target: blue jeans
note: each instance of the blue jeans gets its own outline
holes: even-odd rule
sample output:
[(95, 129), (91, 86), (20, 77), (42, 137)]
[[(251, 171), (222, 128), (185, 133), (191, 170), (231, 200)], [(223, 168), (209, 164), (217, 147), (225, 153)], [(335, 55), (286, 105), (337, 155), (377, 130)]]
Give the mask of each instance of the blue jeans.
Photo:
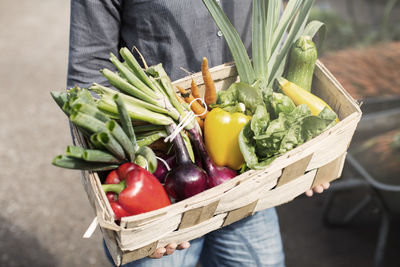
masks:
[[(151, 267), (155, 266), (160, 267), (178, 266), (183, 267), (195, 267), (199, 261), (202, 267), (211, 267), (215, 266), (220, 267), (237, 267), (241, 266), (246, 267), (257, 267), (261, 266), (276, 267), (285, 267), (284, 255), (278, 220), (275, 209), (271, 208), (260, 212), (218, 230), (211, 232), (200, 238), (190, 241), (191, 247), (185, 250), (177, 250), (171, 255), (156, 259), (145, 258), (123, 265), (125, 267)], [(112, 261), (106, 248), (107, 257)]]

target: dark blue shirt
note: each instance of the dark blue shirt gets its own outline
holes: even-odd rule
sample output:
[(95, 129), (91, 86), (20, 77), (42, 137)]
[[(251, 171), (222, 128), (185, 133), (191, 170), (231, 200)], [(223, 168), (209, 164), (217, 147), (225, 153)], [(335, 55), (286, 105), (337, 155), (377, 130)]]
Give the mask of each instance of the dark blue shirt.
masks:
[[(181, 68), (195, 73), (200, 70), (202, 57), (207, 57), (210, 67), (232, 61), (232, 57), (223, 37), (201, 0), (71, 0), (70, 42), (67, 86), (71, 87), (75, 85), (86, 87), (95, 82), (108, 84), (98, 70), (104, 68), (115, 69), (109, 61), (109, 53), (111, 52), (118, 56), (119, 48), (125, 46), (132, 49), (135, 45), (144, 57), (148, 65), (161, 63), (173, 81), (188, 74)], [(251, 37), (251, 0), (217, 0), (239, 33), (249, 52), (250, 51)]]

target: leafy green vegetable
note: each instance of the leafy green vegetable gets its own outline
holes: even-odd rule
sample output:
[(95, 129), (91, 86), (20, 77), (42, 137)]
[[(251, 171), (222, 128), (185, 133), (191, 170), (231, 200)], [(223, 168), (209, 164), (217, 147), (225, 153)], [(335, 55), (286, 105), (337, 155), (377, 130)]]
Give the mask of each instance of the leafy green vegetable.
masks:
[(260, 105), (257, 108), (255, 113), (252, 118), (250, 125), (251, 130), (252, 130), (256, 137), (262, 133), (265, 132), (269, 124), (270, 119), (269, 114), (264, 106)]
[(269, 102), (272, 108), (275, 115), (275, 117), (282, 112), (285, 113), (289, 113), (293, 111), (296, 107), (294, 103), (290, 98), (285, 95), (281, 93), (277, 93), (273, 92), (271, 96)]
[(239, 135), (239, 147), (248, 167), (253, 168), (258, 162), (258, 158), (256, 154), (255, 145), (255, 140), (253, 139), (254, 135), (253, 131), (251, 129), (250, 124), (250, 120), (242, 129)]
[(242, 130), (239, 136), (239, 146), (243, 155), (248, 168), (255, 169), (265, 167), (280, 155), (315, 137), (328, 128), (335, 124), (336, 116), (332, 110), (324, 109), (319, 116), (313, 116), (307, 105), (300, 105), (292, 109), (282, 109), (276, 119), (270, 120), (270, 116), (265, 107), (259, 105), (251, 120)]
[(228, 89), (224, 91), (219, 92), (217, 104), (223, 104), (228, 105), (232, 103), (243, 103), (246, 108), (246, 112), (249, 114), (253, 114), (255, 111), (258, 105), (264, 105), (264, 104), (261, 92), (254, 87), (242, 82), (238, 82), (231, 85)]

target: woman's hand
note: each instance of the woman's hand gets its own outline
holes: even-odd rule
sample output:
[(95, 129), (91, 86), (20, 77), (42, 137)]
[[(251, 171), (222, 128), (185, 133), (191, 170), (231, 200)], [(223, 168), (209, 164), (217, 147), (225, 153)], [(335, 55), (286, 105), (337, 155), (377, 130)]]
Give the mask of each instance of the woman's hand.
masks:
[(149, 256), (150, 258), (159, 259), (163, 257), (165, 255), (170, 255), (174, 253), (176, 249), (180, 250), (189, 248), (190, 247), (190, 243), (188, 242), (184, 242), (178, 245), (175, 243), (171, 243), (164, 247), (158, 248), (156, 250), (153, 254)]
[(322, 192), (330, 187), (330, 183), (328, 182), (329, 183), (324, 183), (320, 185), (313, 187), (315, 188), (310, 189), (305, 192), (306, 196), (311, 197), (313, 196), (314, 192), (317, 193), (322, 193)]

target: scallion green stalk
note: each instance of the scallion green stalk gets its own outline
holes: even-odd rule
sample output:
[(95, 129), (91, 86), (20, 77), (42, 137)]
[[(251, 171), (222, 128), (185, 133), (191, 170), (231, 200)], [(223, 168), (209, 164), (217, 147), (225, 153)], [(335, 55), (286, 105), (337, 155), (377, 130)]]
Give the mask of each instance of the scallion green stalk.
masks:
[(102, 69), (101, 72), (108, 80), (110, 83), (118, 89), (130, 95), (138, 98), (147, 102), (157, 105), (157, 100), (158, 96), (152, 91), (151, 90), (144, 92), (134, 86), (125, 80), (117, 74), (107, 69)]
[(92, 162), (109, 163), (113, 163), (118, 164), (122, 161), (115, 157), (111, 154), (100, 150), (86, 149), (83, 154), (83, 158), (85, 161)]
[(113, 98), (117, 106), (118, 111), (123, 130), (125, 132), (129, 139), (132, 143), (133, 147), (133, 151), (137, 151), (138, 148), (136, 140), (136, 136), (133, 127), (132, 122), (124, 103), (120, 96), (116, 93)]
[(167, 133), (166, 133), (165, 129), (161, 131), (155, 131), (144, 134), (137, 137), (137, 144), (140, 146), (148, 146), (160, 139), (163, 138), (167, 137)]
[(93, 105), (83, 103), (79, 103), (72, 106), (73, 110), (89, 115), (105, 123), (111, 119), (105, 114), (98, 109), (95, 104)]
[(82, 159), (85, 149), (81, 147), (75, 146), (67, 146), (65, 153), (67, 156), (75, 158)]
[(117, 141), (120, 144), (128, 158), (130, 162), (133, 162), (135, 157), (135, 149), (131, 140), (130, 139), (121, 127), (116, 121), (112, 120), (111, 120), (106, 123), (106, 127), (111, 134)]
[[(139, 106), (134, 106), (130, 105), (126, 107), (129, 115), (133, 120), (146, 121), (153, 124), (160, 125), (168, 125), (175, 122), (170, 117), (159, 113), (154, 112)], [(98, 109), (106, 111), (113, 114), (118, 115), (118, 110), (116, 104), (110, 99), (102, 99), (97, 102)]]
[[(104, 100), (111, 101), (111, 98), (116, 94), (120, 97), (121, 97), (127, 107), (131, 105), (135, 108), (139, 106), (148, 110), (167, 115), (171, 117), (175, 120), (178, 120), (179, 116), (179, 114), (176, 110), (172, 109), (169, 110), (159, 106), (161, 105), (155, 105), (136, 98), (122, 93), (120, 93), (110, 88), (95, 83), (88, 89), (102, 96), (103, 101)], [(164, 101), (159, 101), (162, 102), (166, 102)], [(132, 106), (131, 109), (133, 109)]]
[(89, 115), (79, 112), (75, 112), (70, 115), (70, 121), (74, 124), (92, 133), (107, 131), (105, 124), (105, 123)]
[(96, 171), (103, 171), (110, 170), (118, 168), (119, 164), (101, 163), (88, 162), (83, 160), (65, 156), (63, 155), (59, 155), (54, 158), (52, 162), (53, 165), (59, 167), (71, 169), (85, 170)]
[(97, 135), (97, 140), (112, 154), (119, 159), (123, 160), (125, 159), (125, 155), (124, 150), (117, 140), (107, 131), (106, 132), (102, 132)]

